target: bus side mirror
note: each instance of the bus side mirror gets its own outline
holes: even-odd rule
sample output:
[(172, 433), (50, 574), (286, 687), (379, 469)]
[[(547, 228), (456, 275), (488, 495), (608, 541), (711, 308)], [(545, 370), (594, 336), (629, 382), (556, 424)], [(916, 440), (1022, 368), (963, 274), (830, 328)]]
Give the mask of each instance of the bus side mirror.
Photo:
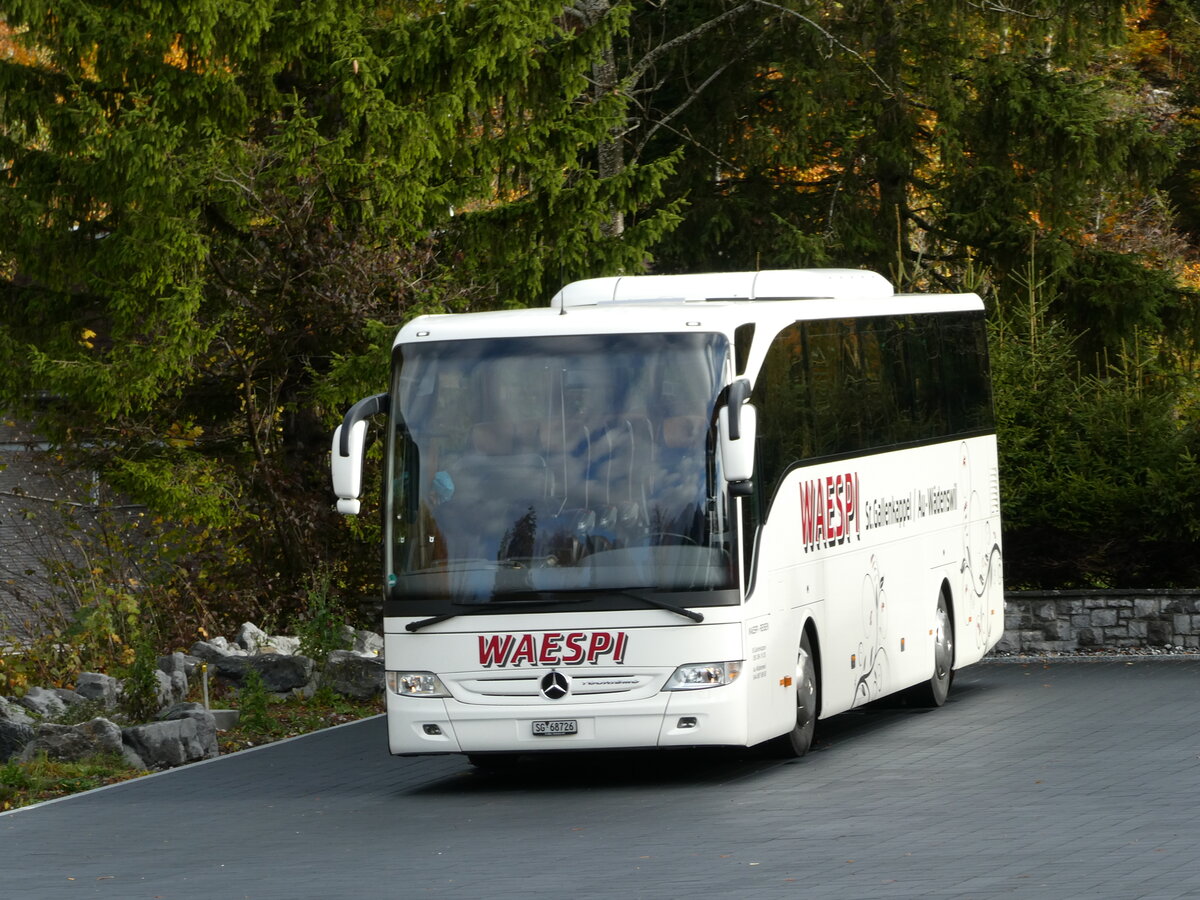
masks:
[(367, 425), (366, 421), (361, 420), (350, 426), (346, 442), (348, 453), (344, 457), (341, 453), (342, 441), (345, 425), (338, 426), (334, 433), (331, 457), (331, 473), (334, 493), (337, 497), (337, 511), (344, 515), (358, 515), (361, 505), (360, 500), (363, 469), (363, 457)]
[(361, 506), (360, 499), (363, 470), (363, 461), (368, 417), (388, 410), (388, 394), (380, 394), (358, 401), (346, 414), (342, 424), (334, 432), (330, 460), (333, 491), (338, 498), (337, 511), (344, 515), (358, 515)]
[[(719, 410), (718, 418), (719, 436), (725, 479), (733, 486), (749, 482), (753, 476), (757, 419), (755, 407), (747, 403), (736, 408), (732, 424), (729, 415), (732, 404)], [(745, 492), (734, 490), (735, 495)]]

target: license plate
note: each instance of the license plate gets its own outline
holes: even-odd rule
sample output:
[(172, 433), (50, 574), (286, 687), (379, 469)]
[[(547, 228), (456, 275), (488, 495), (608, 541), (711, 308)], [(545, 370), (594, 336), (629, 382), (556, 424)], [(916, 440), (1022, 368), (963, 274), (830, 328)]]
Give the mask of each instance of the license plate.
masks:
[(532, 733), (536, 736), (555, 736), (576, 734), (578, 730), (576, 720), (540, 720), (532, 722)]

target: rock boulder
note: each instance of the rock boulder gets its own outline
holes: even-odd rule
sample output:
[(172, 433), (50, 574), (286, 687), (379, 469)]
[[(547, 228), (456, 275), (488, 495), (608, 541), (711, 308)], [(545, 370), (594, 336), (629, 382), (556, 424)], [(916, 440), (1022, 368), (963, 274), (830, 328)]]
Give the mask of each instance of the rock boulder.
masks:
[(115, 706), (119, 692), (120, 685), (117, 679), (103, 673), (85, 672), (78, 676), (75, 689), (76, 693), (88, 700), (99, 703), (108, 708)]
[(76, 762), (89, 757), (105, 753), (121, 754), (123, 749), (121, 731), (118, 726), (106, 718), (96, 717), (89, 721), (75, 726), (44, 724), (37, 726), (33, 740), (27, 744), (19, 757), (21, 761), (30, 761), (42, 752), (50, 759), (66, 762)]
[(64, 712), (66, 708), (65, 702), (52, 690), (40, 687), (30, 687), (26, 692), (17, 702), (38, 716), (45, 717), (58, 715)]
[(266, 654), (249, 658), (249, 665), (257, 671), (261, 677), (266, 691), (273, 693), (289, 693), (295, 689), (303, 689), (312, 679), (315, 667), (314, 661), (309, 657), (298, 655)]
[(361, 700), (369, 699), (382, 693), (384, 689), (384, 661), (381, 657), (363, 656), (351, 651), (331, 651), (328, 657), (326, 667), (322, 677), (322, 685), (343, 696)]
[(382, 656), (384, 645), (382, 636), (374, 632), (359, 628), (356, 632), (351, 650), (361, 655)]
[[(190, 709), (176, 711), (177, 718), (126, 728), (122, 733), (125, 744), (131, 749), (151, 768), (167, 768), (217, 756), (216, 731), (212, 716), (201, 709), (199, 715)], [(194, 704), (180, 704), (176, 706), (194, 706)]]
[(8, 721), (26, 725), (31, 725), (33, 721), (25, 707), (16, 702), (5, 697), (0, 697), (0, 721)]
[(28, 725), (0, 717), (0, 763), (6, 762), (11, 758), (20, 754), (29, 743), (34, 740), (35, 734), (33, 729)]
[(87, 699), (74, 690), (62, 688), (54, 688), (53, 691), (63, 702), (66, 708), (70, 708), (81, 704), (87, 702)]
[(243, 653), (239, 655), (231, 654), (214, 642), (197, 641), (190, 649), (190, 654), (208, 665), (210, 677), (219, 677), (235, 683), (240, 683), (244, 677), (248, 664), (249, 657)]
[(199, 703), (189, 702), (179, 702), (164, 710), (158, 717), (160, 721), (179, 721), (185, 719), (191, 719), (196, 723), (197, 739), (203, 748), (205, 754), (204, 758), (212, 758), (219, 755), (219, 750), (215, 717), (212, 712)]

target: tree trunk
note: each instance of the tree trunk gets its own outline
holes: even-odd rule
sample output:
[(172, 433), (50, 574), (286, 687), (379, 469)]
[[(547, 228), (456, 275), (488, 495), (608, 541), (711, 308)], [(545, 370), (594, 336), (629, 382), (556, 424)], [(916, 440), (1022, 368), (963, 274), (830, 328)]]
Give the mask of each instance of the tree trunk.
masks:
[(904, 89), (901, 27), (891, 0), (879, 0), (874, 4), (876, 28), (874, 68), (885, 83), (891, 86), (890, 95), (884, 97), (876, 122), (878, 154), (876, 160), (876, 177), (880, 208), (879, 226), (886, 237), (886, 246), (894, 281), (903, 276), (908, 247), (907, 200), (911, 162), (911, 141)]
[[(623, 117), (610, 128), (606, 137), (597, 147), (597, 172), (601, 179), (613, 178), (624, 171), (623, 135), (625, 123)], [(614, 46), (610, 43), (604, 47), (599, 60), (593, 67), (593, 90), (595, 98), (600, 101), (618, 90), (618, 76)], [(611, 0), (577, 0), (574, 9), (586, 27), (595, 26), (611, 9)], [(610, 210), (608, 219), (601, 229), (605, 236), (618, 237), (624, 232), (624, 212), (615, 208)]]

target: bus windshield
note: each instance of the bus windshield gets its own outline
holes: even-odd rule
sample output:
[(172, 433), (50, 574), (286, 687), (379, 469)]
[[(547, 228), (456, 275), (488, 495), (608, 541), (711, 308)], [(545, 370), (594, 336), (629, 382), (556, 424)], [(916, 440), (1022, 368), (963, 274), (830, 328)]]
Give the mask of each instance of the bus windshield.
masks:
[(714, 591), (736, 585), (723, 480), (715, 448), (714, 412), (729, 352), (725, 336), (708, 333), (650, 333), (530, 337), (433, 342), (401, 346), (394, 377), (385, 505), (386, 568), (391, 598), (475, 604), (608, 591)]

